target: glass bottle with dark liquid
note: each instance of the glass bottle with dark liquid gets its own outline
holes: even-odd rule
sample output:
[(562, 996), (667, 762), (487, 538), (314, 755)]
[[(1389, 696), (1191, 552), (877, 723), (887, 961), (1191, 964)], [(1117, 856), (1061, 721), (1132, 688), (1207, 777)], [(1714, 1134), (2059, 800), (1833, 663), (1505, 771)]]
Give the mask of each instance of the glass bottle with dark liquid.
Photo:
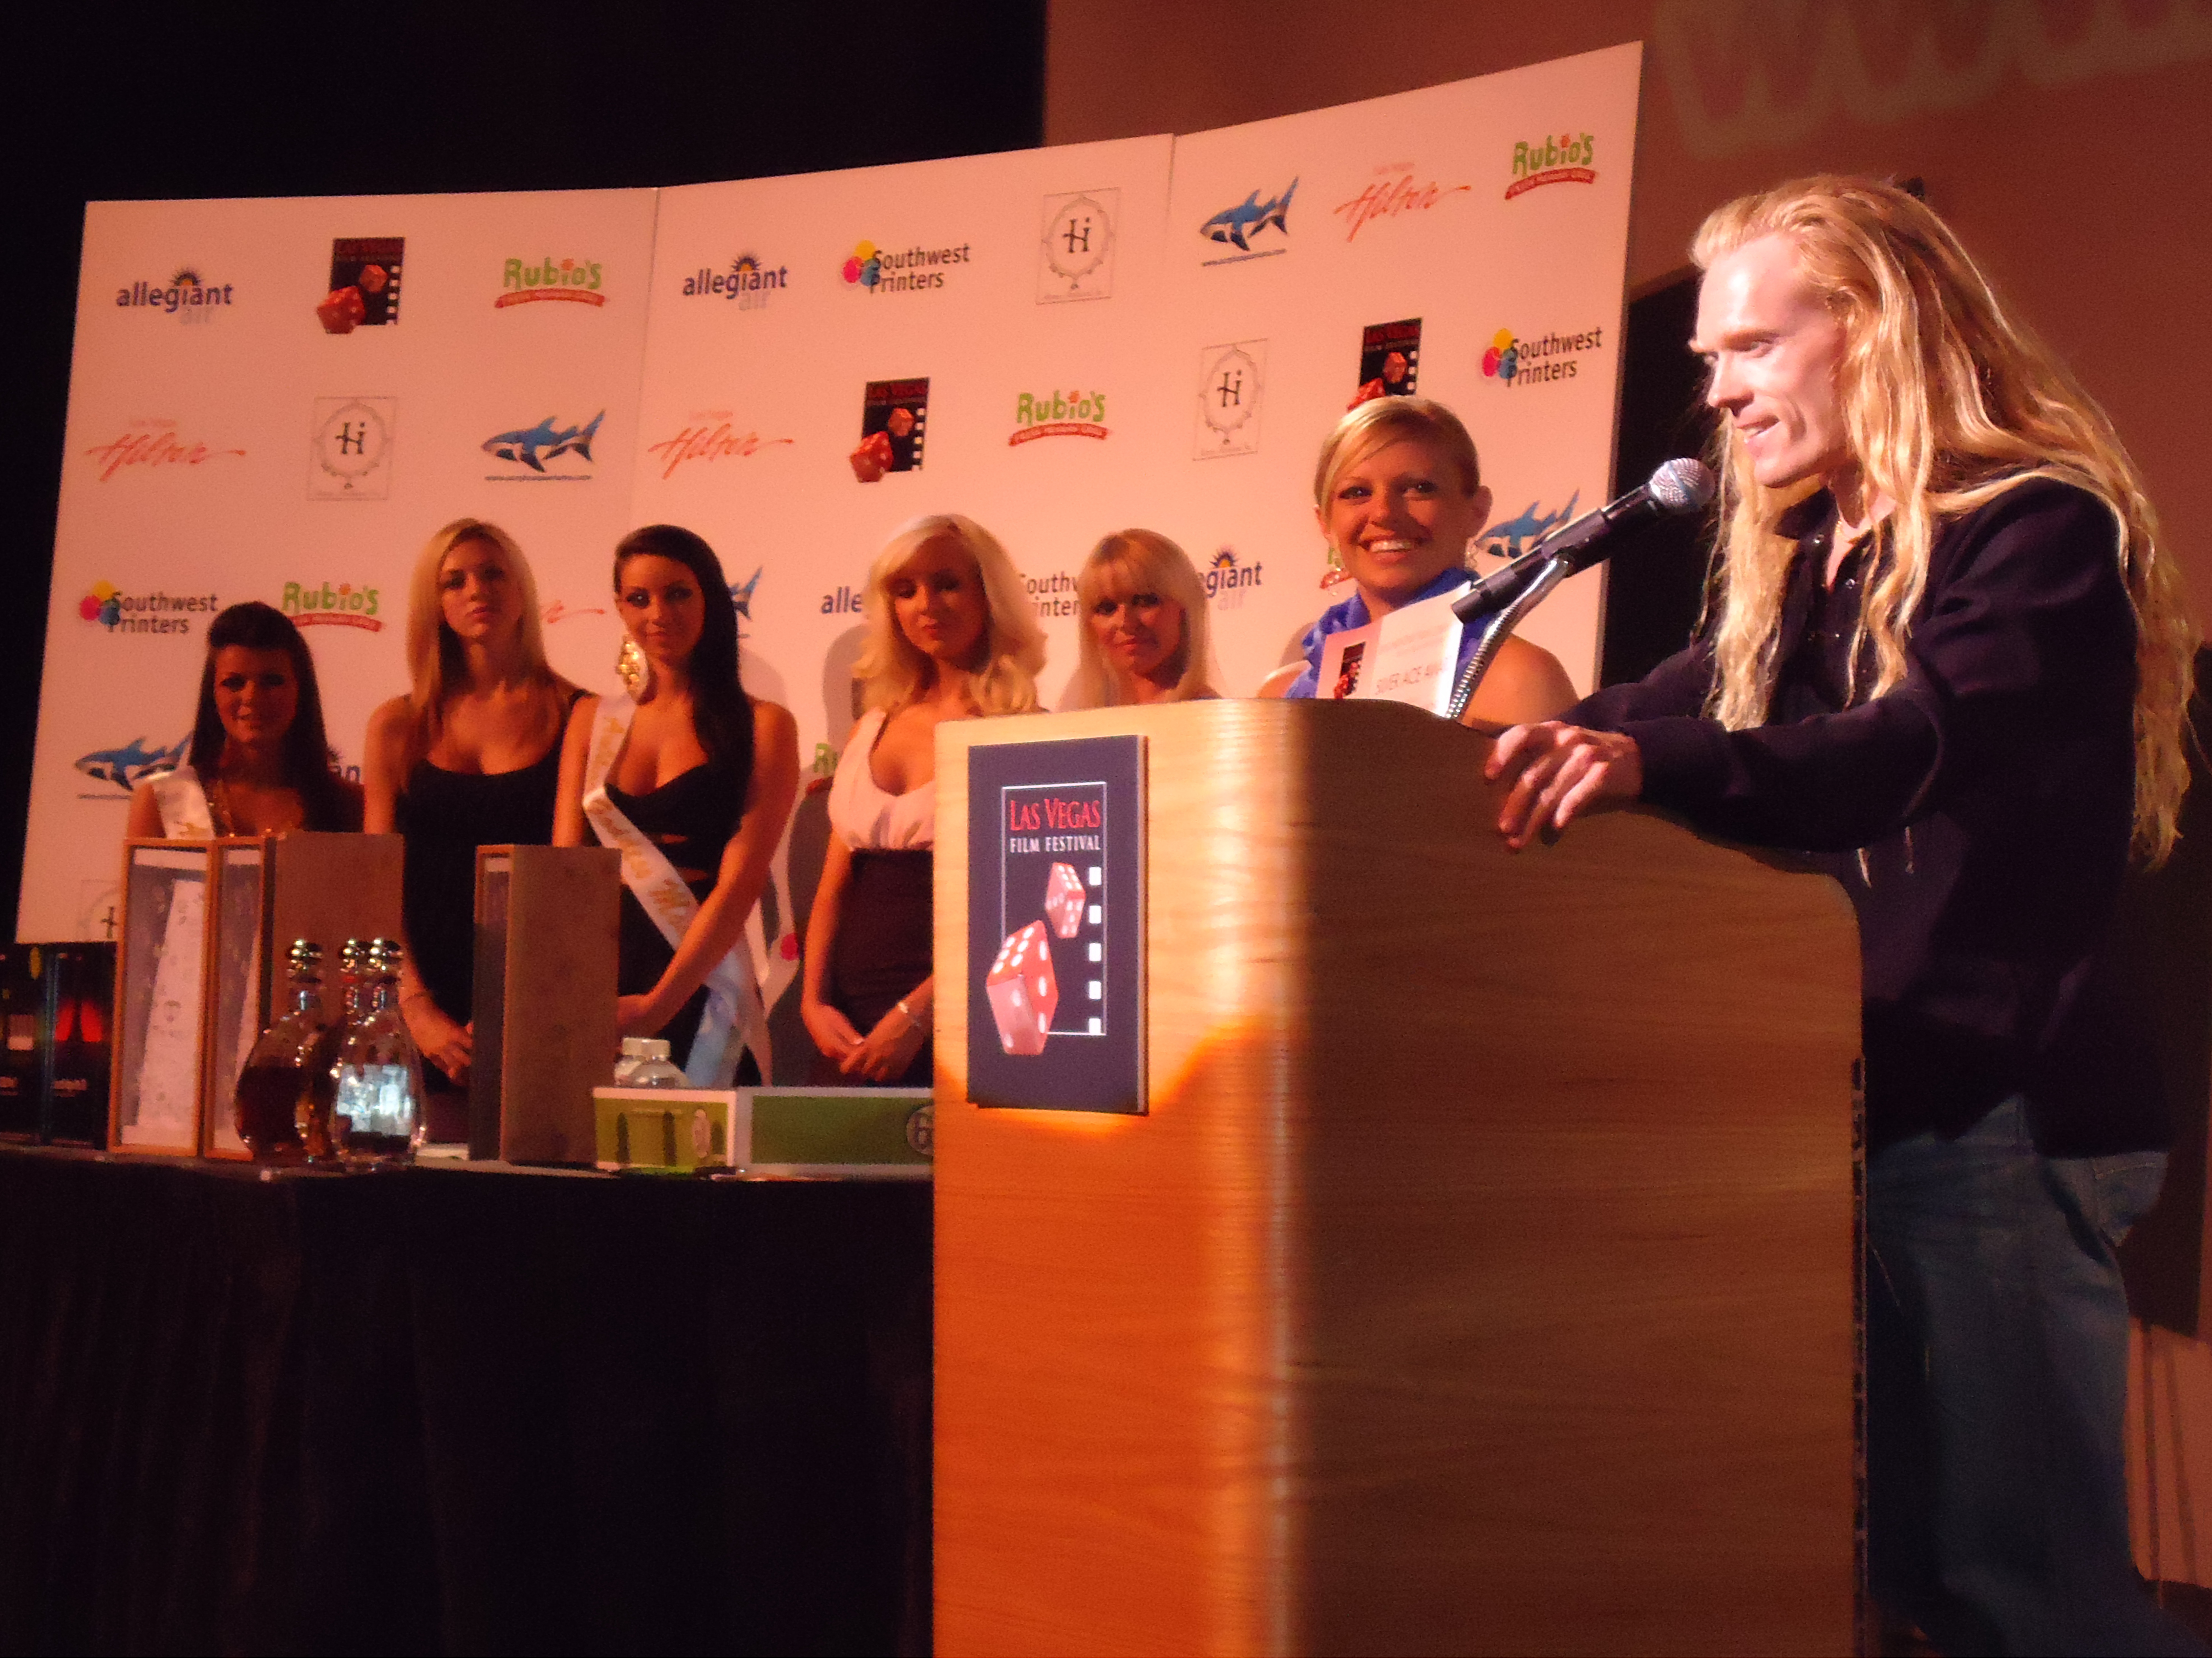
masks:
[(343, 1158), (353, 1164), (411, 1162), (423, 1133), (423, 1089), (419, 1056), (398, 1009), (398, 985), (403, 949), (395, 940), (373, 940), (361, 969), (358, 1002), (337, 1047), (334, 1068), (335, 1092), (331, 1123)]
[(234, 1126), (256, 1161), (293, 1162), (305, 1156), (301, 1127), (313, 1115), (315, 1095), (327, 1072), (319, 1065), (325, 1029), (321, 1007), (321, 948), (312, 941), (300, 940), (292, 946), (288, 961), (287, 1009), (258, 1039), (240, 1074), (234, 1097)]

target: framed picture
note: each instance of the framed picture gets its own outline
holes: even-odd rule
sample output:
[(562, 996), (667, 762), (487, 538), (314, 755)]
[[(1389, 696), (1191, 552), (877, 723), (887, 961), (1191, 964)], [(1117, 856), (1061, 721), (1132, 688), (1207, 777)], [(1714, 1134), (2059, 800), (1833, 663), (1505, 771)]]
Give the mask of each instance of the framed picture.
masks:
[(119, 1150), (192, 1157), (203, 1146), (205, 1085), (206, 996), (218, 845), (208, 841), (132, 840), (124, 843), (122, 939), (117, 1001), (118, 1041), (111, 1095), (110, 1147)]

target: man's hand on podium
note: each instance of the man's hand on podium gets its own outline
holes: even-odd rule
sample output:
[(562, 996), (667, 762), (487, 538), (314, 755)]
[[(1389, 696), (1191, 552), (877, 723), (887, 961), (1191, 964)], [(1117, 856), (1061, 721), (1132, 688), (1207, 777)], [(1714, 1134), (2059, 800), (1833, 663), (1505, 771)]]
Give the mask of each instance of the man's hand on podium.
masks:
[(1578, 814), (1628, 804), (1640, 798), (1643, 784), (1640, 752), (1632, 738), (1549, 721), (1513, 727), (1498, 739), (1484, 769), (1491, 781), (1510, 780), (1510, 785), (1498, 824), (1511, 849), (1519, 851), (1540, 834), (1561, 831)]

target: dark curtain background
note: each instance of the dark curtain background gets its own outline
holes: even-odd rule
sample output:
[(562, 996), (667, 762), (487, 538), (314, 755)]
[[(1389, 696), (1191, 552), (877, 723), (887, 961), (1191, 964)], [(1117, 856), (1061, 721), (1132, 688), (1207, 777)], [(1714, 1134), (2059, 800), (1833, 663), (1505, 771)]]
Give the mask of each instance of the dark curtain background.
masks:
[(512, 5), (46, 6), (11, 19), (0, 62), (0, 117), (9, 184), (0, 307), (7, 319), (7, 439), (0, 443), (0, 922), (13, 938), (48, 596), (83, 207), (86, 200), (574, 188), (677, 184), (912, 161), (1028, 147), (1042, 143), (1045, 0), (964, 0), (951, 5), (590, 4), (533, 0)]

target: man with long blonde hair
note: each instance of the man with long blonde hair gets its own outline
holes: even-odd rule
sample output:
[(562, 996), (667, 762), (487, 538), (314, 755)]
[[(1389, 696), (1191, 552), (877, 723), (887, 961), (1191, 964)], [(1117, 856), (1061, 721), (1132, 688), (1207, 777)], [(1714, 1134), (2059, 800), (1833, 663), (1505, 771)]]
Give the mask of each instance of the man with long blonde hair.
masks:
[(2169, 1130), (2102, 955), (2124, 868), (2169, 852), (2187, 779), (2185, 718), (2197, 638), (2137, 472), (2106, 417), (2055, 356), (2012, 318), (1945, 224), (1905, 191), (1868, 180), (1816, 177), (1727, 204), (1708, 217), (1693, 246), (1703, 274), (1694, 349), (1707, 360), (1723, 489), (1714, 587), (1698, 638), (1650, 675), (1501, 738), (1487, 770), (1510, 783), (1498, 827), (1516, 848), (1585, 812), (1643, 799), (1726, 838), (1814, 853), (1847, 889), (1862, 930), (1867, 1154), (1869, 1572), (1879, 1600), (1952, 1652), (2201, 1652), (2141, 1591), (2130, 1559), (2122, 1446), (2128, 1322), (2114, 1248), (2159, 1190)]

